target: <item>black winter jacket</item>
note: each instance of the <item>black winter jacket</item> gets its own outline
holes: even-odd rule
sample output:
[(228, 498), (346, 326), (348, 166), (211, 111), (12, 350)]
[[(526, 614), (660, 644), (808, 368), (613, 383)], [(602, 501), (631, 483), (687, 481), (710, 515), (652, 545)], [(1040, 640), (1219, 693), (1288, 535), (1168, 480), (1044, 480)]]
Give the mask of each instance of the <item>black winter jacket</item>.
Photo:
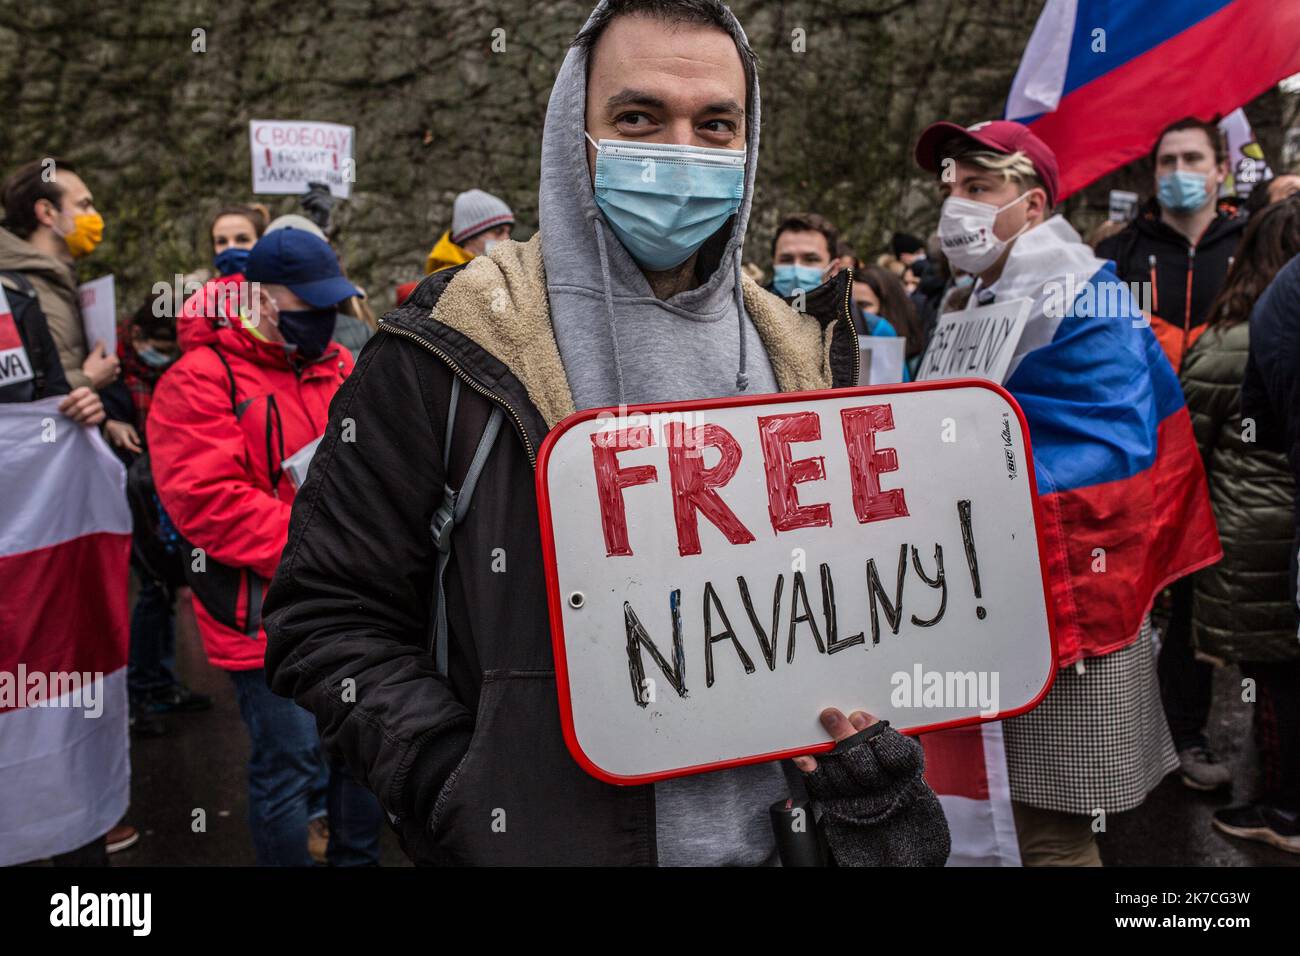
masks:
[(1198, 649), (1217, 658), (1233, 662), (1285, 660), (1300, 657), (1294, 604), (1295, 580), (1288, 573), (1294, 528), (1295, 483), (1286, 456), (1262, 446), (1255, 431), (1242, 422), (1240, 395), (1248, 356), (1249, 323), (1241, 322), (1230, 326), (1214, 325), (1187, 352), (1180, 378), (1205, 469), (1224, 559), (1194, 574), (1193, 638)]
[(1249, 322), (1249, 354), (1241, 396), (1242, 417), (1253, 419), (1257, 427), (1257, 438), (1263, 447), (1276, 449), (1286, 454), (1296, 483), (1296, 530), (1290, 553), (1289, 581), (1297, 582), (1297, 555), (1300, 550), (1300, 255), (1281, 269), (1256, 303)]
[[(1210, 305), (1222, 287), (1229, 264), (1246, 223), (1245, 217), (1233, 217), (1223, 212), (1213, 219), (1195, 247), (1180, 233), (1163, 221), (1158, 203), (1153, 198), (1125, 229), (1100, 243), (1097, 248), (1097, 256), (1115, 261), (1118, 275), (1123, 282), (1152, 284), (1151, 258), (1155, 261), (1154, 281), (1151, 291), (1153, 330), (1177, 367), (1195, 335), (1191, 332), (1204, 324)], [(1189, 273), (1191, 285), (1190, 310), (1187, 296)]]
[[(447, 313), (446, 287), (468, 265), (427, 276), (402, 307), (388, 314), (331, 405), (329, 426), (293, 510), (289, 539), (266, 602), (267, 678), (276, 693), (292, 697), (315, 714), (324, 746), (377, 794), (410, 856), (421, 863), (655, 865), (654, 787), (606, 785), (583, 772), (565, 748), (560, 724), (534, 485), (536, 453), (549, 427), (539, 406), (552, 404), (544, 391), (529, 392), (513, 370), (466, 335), (429, 316), (435, 305)], [(436, 551), (428, 528), (446, 480), (458, 487), (494, 404), (508, 413), (463, 523), (457, 526), (446, 582), (450, 646), (447, 677), (436, 673), (429, 649)], [(829, 333), (833, 385), (855, 384), (859, 362), (846, 272), (807, 297), (808, 310)], [(452, 376), (462, 379), (450, 471), (444, 474), (442, 448)], [(785, 761), (795, 797), (803, 776)], [(541, 348), (524, 348), (519, 361), (532, 364)]]

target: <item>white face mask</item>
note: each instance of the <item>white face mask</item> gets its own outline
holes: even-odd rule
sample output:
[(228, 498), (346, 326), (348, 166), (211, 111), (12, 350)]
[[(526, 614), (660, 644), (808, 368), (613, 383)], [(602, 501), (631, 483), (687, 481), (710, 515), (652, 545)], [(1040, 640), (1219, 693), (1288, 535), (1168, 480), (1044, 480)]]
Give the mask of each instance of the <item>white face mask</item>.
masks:
[(499, 240), (485, 240), (483, 253), (485, 255), (491, 252), (496, 245), (498, 244)]
[(951, 197), (945, 200), (942, 207), (938, 230), (943, 251), (951, 263), (962, 271), (978, 275), (992, 266), (1010, 243), (1028, 228), (1028, 222), (1010, 238), (1003, 240), (996, 237), (994, 227), (998, 214), (1022, 201), (1029, 195), (1028, 191), (999, 208), (988, 203)]

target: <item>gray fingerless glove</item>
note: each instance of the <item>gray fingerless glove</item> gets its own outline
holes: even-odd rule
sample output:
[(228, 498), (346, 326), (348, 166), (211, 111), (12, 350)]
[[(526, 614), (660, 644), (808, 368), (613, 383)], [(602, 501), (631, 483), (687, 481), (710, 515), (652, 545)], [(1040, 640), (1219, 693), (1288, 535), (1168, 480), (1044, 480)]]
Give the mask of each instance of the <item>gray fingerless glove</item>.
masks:
[(842, 742), (834, 750), (816, 757), (819, 766), (804, 778), (809, 792), (822, 811), (820, 823), (837, 866), (941, 866), (946, 862), (951, 846), (949, 828), (937, 798), (923, 777), (924, 753), (920, 743), (895, 731), (882, 721)]

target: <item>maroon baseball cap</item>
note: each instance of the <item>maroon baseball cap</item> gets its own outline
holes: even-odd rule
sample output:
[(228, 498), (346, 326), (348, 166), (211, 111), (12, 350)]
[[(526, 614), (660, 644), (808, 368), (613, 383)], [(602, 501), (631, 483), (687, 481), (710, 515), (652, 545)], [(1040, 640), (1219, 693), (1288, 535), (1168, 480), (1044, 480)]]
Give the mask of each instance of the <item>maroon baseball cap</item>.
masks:
[(1026, 126), (1012, 121), (997, 120), (976, 123), (968, 127), (949, 122), (937, 122), (926, 128), (918, 140), (915, 151), (915, 159), (924, 170), (939, 173), (942, 150), (954, 139), (970, 140), (991, 151), (1004, 154), (1021, 151), (1029, 158), (1046, 190), (1049, 206), (1055, 206), (1060, 185), (1058, 164), (1053, 151)]

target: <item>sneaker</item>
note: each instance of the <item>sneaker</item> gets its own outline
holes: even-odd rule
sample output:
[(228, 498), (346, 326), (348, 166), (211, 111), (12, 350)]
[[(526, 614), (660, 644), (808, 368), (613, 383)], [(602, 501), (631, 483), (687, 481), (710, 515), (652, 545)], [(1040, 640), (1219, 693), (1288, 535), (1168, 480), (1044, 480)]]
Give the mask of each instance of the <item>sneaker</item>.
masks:
[(1212, 822), (1216, 829), (1235, 837), (1262, 842), (1287, 852), (1300, 854), (1300, 813), (1288, 811), (1262, 804), (1251, 804), (1242, 806), (1223, 808), (1214, 812)]
[(212, 699), (208, 696), (195, 693), (185, 685), (179, 682), (170, 686), (151, 693), (148, 698), (148, 707), (155, 713), (207, 711), (212, 707)]
[(1200, 791), (1211, 791), (1230, 786), (1232, 778), (1230, 770), (1219, 762), (1217, 756), (1205, 746), (1194, 746), (1178, 752), (1182, 782), (1189, 788)]
[(105, 836), (106, 850), (107, 854), (113, 854), (126, 849), (138, 843), (140, 836), (138, 830), (132, 826), (124, 824), (119, 824), (111, 829)]
[(327, 861), (327, 851), (329, 839), (329, 830), (327, 817), (323, 816), (311, 819), (308, 823), (308, 834), (307, 841), (309, 853), (317, 865), (325, 865)]

